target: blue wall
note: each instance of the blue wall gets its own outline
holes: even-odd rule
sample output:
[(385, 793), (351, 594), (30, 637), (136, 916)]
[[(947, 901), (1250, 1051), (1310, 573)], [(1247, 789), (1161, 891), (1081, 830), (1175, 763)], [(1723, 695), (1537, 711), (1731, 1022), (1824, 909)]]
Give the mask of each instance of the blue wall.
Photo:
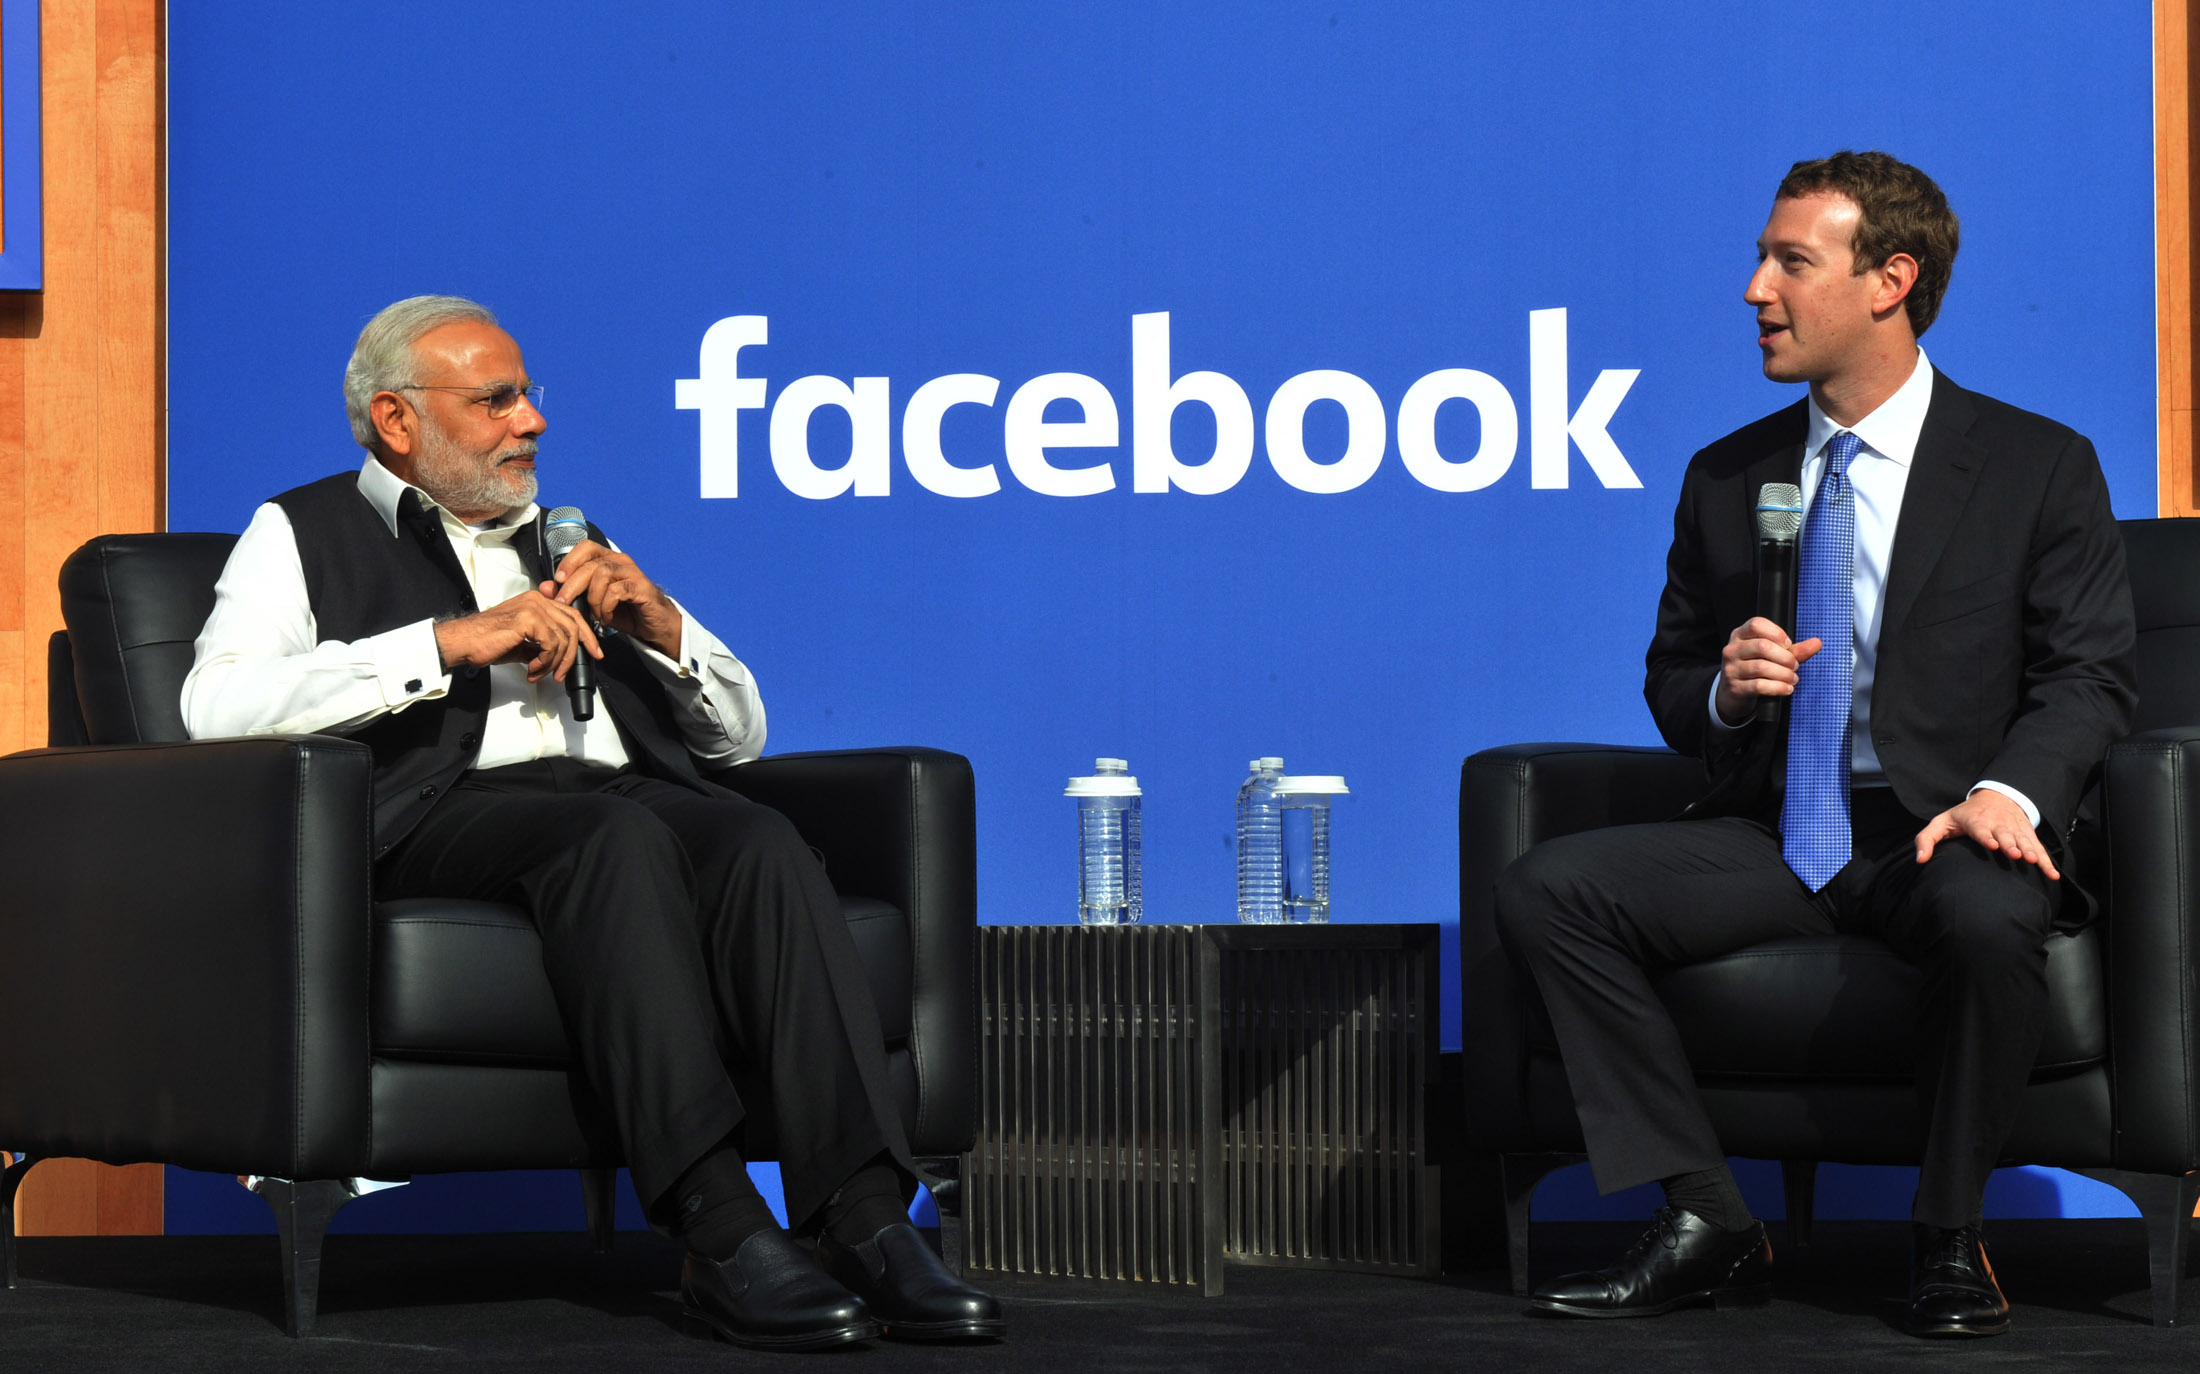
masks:
[[(756, 669), (779, 750), (918, 741), (968, 753), (980, 778), (981, 919), (998, 923), (1073, 918), (1072, 816), (1061, 785), (1100, 753), (1127, 757), (1146, 785), (1146, 893), (1152, 919), (1228, 919), (1231, 800), (1248, 758), (1266, 752), (1353, 783), (1338, 822), (1338, 919), (1455, 921), (1455, 770), (1478, 747), (1539, 737), (1654, 742), (1638, 689), (1674, 491), (1692, 449), (1798, 394), (1761, 380), (1743, 287), (1774, 183), (1794, 158), (1882, 146), (1934, 173), (1963, 217), (1965, 247), (1930, 354), (1955, 379), (2070, 422), (2096, 439), (2122, 515), (2152, 514), (2155, 495), (2150, 10), (2144, 5), (1691, 4), (1039, 4), (298, 6), (239, 2), (171, 14), (171, 527), (237, 529), (272, 492), (357, 462), (338, 398), (341, 365), (365, 316), (400, 295), (456, 290), (497, 308), (548, 389), (544, 498), (583, 505)], [(1025, 382), (1063, 371), (1089, 377), (1117, 412), (1116, 444), (1050, 451), (1058, 469), (1106, 463), (1111, 490), (1042, 495), (1010, 465), (1011, 430), (1078, 418), (1072, 401), (1009, 419)], [(1220, 372), (1248, 399), (1250, 466), (1221, 492), (1134, 490), (1168, 443), (1189, 464), (1216, 449), (1218, 424), (1198, 402), (1157, 423), (1167, 380)], [(998, 491), (960, 498), (926, 488), (903, 440), (904, 407), (924, 382), (953, 373), (996, 379), (993, 403), (950, 408), (939, 431), (947, 463), (991, 470)], [(1446, 368), (1487, 374), (1476, 402), (1442, 404), (1426, 440), (1400, 445), (1408, 389)], [(757, 409), (701, 347), (714, 322), (763, 316), (733, 362), (764, 383)], [(847, 384), (851, 410), (772, 414), (792, 382), (817, 375)], [(1268, 443), (1279, 387), (1306, 372), (1333, 397)], [(1133, 346), (1134, 317), (1167, 313), (1168, 373)], [(862, 472), (847, 495), (804, 497), (846, 459)], [(1565, 332), (1531, 358), (1531, 317)]]

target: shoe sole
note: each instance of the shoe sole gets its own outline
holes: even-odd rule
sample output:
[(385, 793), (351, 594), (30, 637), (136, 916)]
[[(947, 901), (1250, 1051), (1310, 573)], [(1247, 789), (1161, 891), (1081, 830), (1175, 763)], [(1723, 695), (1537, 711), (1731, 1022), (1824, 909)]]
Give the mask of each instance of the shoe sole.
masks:
[(1993, 1326), (1965, 1323), (1951, 1323), (1935, 1325), (1920, 1325), (1906, 1324), (1904, 1329), (1908, 1334), (1925, 1338), (1962, 1338), (1985, 1337), (2003, 1334), (2008, 1331), (2010, 1322), (2005, 1318)]
[(681, 1309), (684, 1316), (716, 1338), (741, 1347), (768, 1351), (793, 1352), (821, 1350), (878, 1338), (884, 1331), (876, 1321), (863, 1321), (827, 1331), (809, 1332), (780, 1336), (754, 1334), (738, 1331), (692, 1307), (683, 1305)]
[(944, 1343), (974, 1341), (1005, 1338), (1008, 1324), (1002, 1319), (986, 1320), (975, 1319), (947, 1322), (929, 1323), (885, 1322), (885, 1339), (916, 1343)]
[(1529, 1303), (1529, 1311), (1593, 1319), (1618, 1319), (1660, 1316), (1682, 1308), (1694, 1306), (1729, 1307), (1761, 1306), (1771, 1302), (1771, 1284), (1764, 1284), (1699, 1291), (1674, 1298), (1655, 1306), (1593, 1307), (1571, 1304), (1552, 1299), (1536, 1299)]

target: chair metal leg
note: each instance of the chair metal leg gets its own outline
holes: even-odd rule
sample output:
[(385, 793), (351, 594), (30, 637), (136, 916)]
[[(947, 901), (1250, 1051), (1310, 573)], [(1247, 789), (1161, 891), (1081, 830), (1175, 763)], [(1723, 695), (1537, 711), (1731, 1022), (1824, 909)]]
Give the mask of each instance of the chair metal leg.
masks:
[(609, 1253), (613, 1247), (616, 1229), (616, 1206), (618, 1170), (614, 1168), (594, 1168), (579, 1170), (588, 1231), (593, 1252), (599, 1254)]
[(1541, 1180), (1556, 1170), (1587, 1160), (1585, 1153), (1559, 1154), (1509, 1154), (1501, 1156), (1500, 1164), (1505, 1197), (1506, 1221), (1511, 1282), (1514, 1295), (1524, 1297), (1530, 1294), (1529, 1260), (1531, 1209), (1532, 1197)]
[(931, 1194), (938, 1217), (937, 1231), (926, 1237), (948, 1271), (958, 1275), (963, 1274), (963, 1263), (960, 1206), (960, 1157), (928, 1157), (917, 1161), (937, 1181), (924, 1184)]
[(286, 1180), (261, 1177), (251, 1186), (272, 1209), (278, 1229), (282, 1257), (286, 1334), (300, 1338), (312, 1330), (316, 1322), (323, 1239), (333, 1215), (357, 1195), (348, 1180)]
[(2165, 1327), (2179, 1324), (2179, 1292), (2195, 1205), (2200, 1202), (2200, 1172), (2172, 1176), (2115, 1169), (2079, 1168), (2072, 1171), (2119, 1189), (2137, 1205), (2147, 1229), (2153, 1324)]
[(1801, 1250), (1809, 1247), (1814, 1214), (1815, 1183), (1819, 1163), (1814, 1160), (1781, 1160), (1781, 1167), (1786, 1216), (1786, 1240), (1790, 1249)]
[(15, 1199), (25, 1177), (37, 1159), (19, 1153), (9, 1156), (9, 1163), (0, 1172), (0, 1269), (4, 1269), (5, 1287), (11, 1290), (18, 1286), (18, 1252), (16, 1234)]

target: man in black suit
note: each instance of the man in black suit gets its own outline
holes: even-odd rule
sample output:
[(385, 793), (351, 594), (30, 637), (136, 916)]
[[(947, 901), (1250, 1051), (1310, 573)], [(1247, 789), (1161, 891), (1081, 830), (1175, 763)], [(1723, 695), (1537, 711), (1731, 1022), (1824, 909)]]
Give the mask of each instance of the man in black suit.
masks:
[[(1670, 1016), (1651, 990), (1646, 969), (1705, 960), (1780, 935), (1873, 933), (1923, 969), (1918, 1041), (1921, 1152), (1908, 1328), (1918, 1335), (1995, 1335), (2009, 1320), (1979, 1233), (1983, 1187), (2006, 1139), (2045, 1024), (2044, 940), (2071, 894), (2057, 864), (2090, 774), (2135, 708), (2134, 624), (2121, 544), (2093, 447), (2068, 428), (1961, 388), (1936, 372), (1916, 342), (1936, 316), (1957, 247), (1957, 221), (1930, 178), (1882, 153), (1846, 153), (1796, 165), (1780, 185), (1748, 288), (1768, 379), (1809, 383), (1809, 398), (1722, 438), (1693, 457), (1683, 481), (1644, 691), (1665, 740), (1707, 761), (1711, 791), (1679, 821), (1585, 833), (1537, 846), (1500, 879), (1496, 914), (1508, 951), (1534, 975), (1558, 1039), (1599, 1187), (1608, 1192), (1658, 1179), (1668, 1198), (1648, 1236), (1610, 1269), (1563, 1277), (1534, 1295), (1535, 1310), (1582, 1316), (1650, 1316), (1684, 1304), (1764, 1301), (1772, 1253), (1735, 1189)], [(1796, 635), (1757, 615), (1754, 508), (1765, 483), (1797, 484), (1804, 496)], [(1786, 701), (1787, 720), (1757, 720), (1766, 701)]]

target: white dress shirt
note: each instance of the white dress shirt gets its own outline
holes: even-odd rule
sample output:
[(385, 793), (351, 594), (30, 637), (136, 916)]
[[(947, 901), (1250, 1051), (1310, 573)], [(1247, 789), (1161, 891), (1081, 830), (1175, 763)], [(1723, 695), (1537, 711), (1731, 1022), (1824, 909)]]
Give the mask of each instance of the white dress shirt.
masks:
[[(259, 506), (217, 583), (215, 608), (195, 644), (195, 661), (181, 692), (184, 721), (193, 738), (274, 733), (345, 733), (379, 716), (450, 691), (431, 620), (425, 619), (350, 642), (320, 642), (292, 526), (282, 506)], [(721, 767), (759, 757), (767, 731), (763, 705), (747, 667), (681, 607), (683, 631), (677, 659), (634, 639), (633, 645), (664, 687), (686, 747), (700, 762)], [(548, 678), (530, 685), (523, 662), (490, 667), (490, 706), (475, 767), (485, 768), (550, 757), (570, 757), (615, 768), (630, 761), (607, 710), (584, 722), (571, 718), (565, 685)], [(430, 500), (481, 608), (490, 608), (533, 587), (512, 540), (530, 529), (539, 509), (533, 503), (472, 528)], [(361, 469), (358, 486), (395, 538), (404, 482), (370, 456)]]
[[(1930, 404), (1935, 373), (1921, 348), (1911, 374), (1899, 389), (1855, 425), (1846, 427), (1863, 445), (1847, 469), (1855, 506), (1853, 693), (1850, 718), (1851, 785), (1858, 788), (1888, 785), (1870, 730), (1871, 696), (1884, 609), (1886, 580), (1903, 499), (1914, 455)], [(1813, 396), (1807, 403), (1808, 419), (1800, 479), (1806, 522), (1825, 470), (1827, 444), (1844, 429), (1824, 413)], [(1972, 790), (1984, 787), (2003, 793), (2018, 803), (2036, 828), (2040, 816), (2029, 798), (2011, 786), (1983, 779)], [(1734, 730), (1719, 716), (1715, 700), (1720, 678), (1714, 677), (1709, 711), (1714, 729)]]

